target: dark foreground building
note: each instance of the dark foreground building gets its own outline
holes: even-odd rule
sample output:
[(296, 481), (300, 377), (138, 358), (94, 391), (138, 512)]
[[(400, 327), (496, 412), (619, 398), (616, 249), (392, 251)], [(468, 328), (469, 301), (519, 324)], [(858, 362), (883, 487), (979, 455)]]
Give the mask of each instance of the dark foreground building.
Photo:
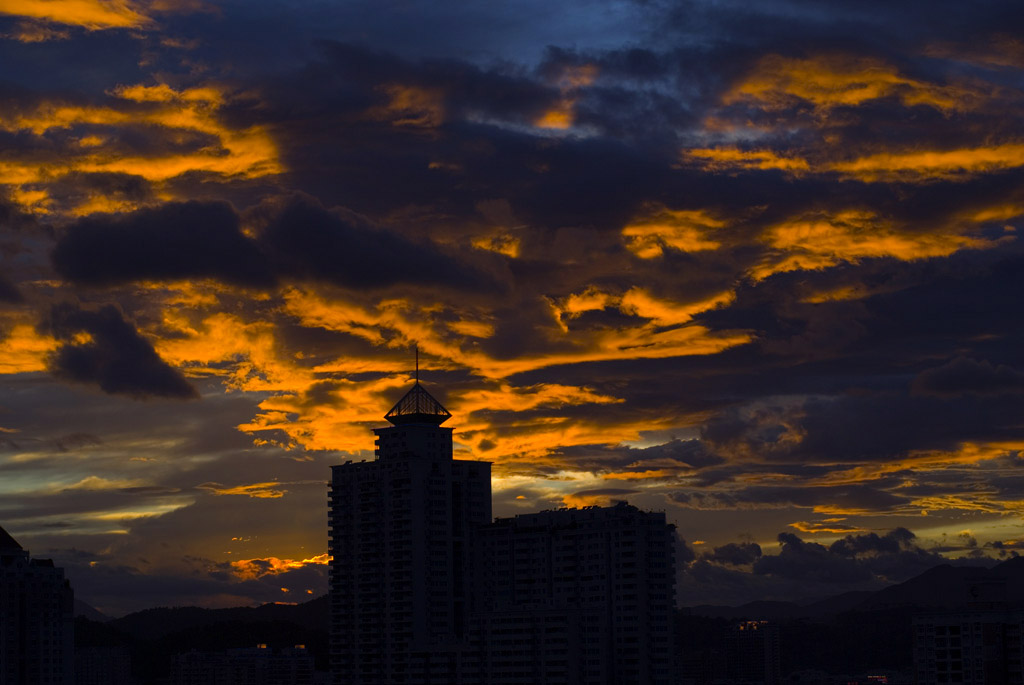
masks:
[(33, 559), (7, 532), (0, 528), (0, 685), (74, 685), (73, 593), (60, 568), (55, 568), (52, 561), (47, 559)]
[(671, 623), (674, 606), (674, 534), (663, 514), (643, 512), (624, 504), (608, 508), (563, 509), (491, 521), (490, 462), (453, 460), (451, 428), (441, 427), (451, 414), (418, 383), (385, 416), (392, 426), (377, 429), (375, 460), (332, 467), (328, 542), (331, 556), (331, 653), (333, 682), (339, 685), (501, 684), (560, 685), (668, 685), (671, 681)]
[(605, 508), (562, 509), (500, 519), (478, 530), (475, 545), (479, 561), (477, 636), (481, 661), (479, 682), (507, 685), (600, 683), (665, 684), (672, 682), (672, 632), (674, 605), (673, 529), (666, 524), (664, 514), (645, 512), (624, 503)]
[(452, 460), (452, 429), (439, 425), (451, 416), (418, 382), (386, 416), (393, 426), (377, 429), (376, 460), (333, 466), (329, 521), (331, 616), (331, 657), (334, 682), (358, 685), (385, 683), (464, 683), (463, 671), (470, 660), (467, 656), (472, 576), (470, 545), (471, 530), (491, 520), (490, 462)]
[(914, 659), (916, 683), (970, 683), (978, 685), (1024, 685), (1024, 610), (1001, 607), (993, 603), (988, 606), (980, 606), (948, 611), (938, 611), (919, 615), (914, 618)]

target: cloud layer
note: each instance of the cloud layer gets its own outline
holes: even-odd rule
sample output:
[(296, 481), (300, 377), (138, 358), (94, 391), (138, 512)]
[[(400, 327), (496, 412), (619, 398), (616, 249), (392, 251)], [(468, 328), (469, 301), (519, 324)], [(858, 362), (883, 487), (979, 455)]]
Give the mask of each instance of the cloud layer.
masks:
[[(1023, 12), (1004, 3), (933, 3), (926, 12), (904, 4), (783, 1), (735, 5), (699, 1), (532, 4), (544, 22), (498, 7), (455, 10), (451, 3), (409, 3), (401, 10), (360, 2), (282, 12), (273, 2), (0, 2), (0, 54), (10, 67), (0, 88), (0, 371), (2, 526), (73, 568), (87, 599), (122, 610), (156, 603), (287, 600), (281, 588), (321, 591), (325, 547), (323, 484), (330, 463), (369, 456), (372, 429), (411, 381), (412, 346), (419, 345), (424, 379), (452, 412), (459, 456), (492, 460), (497, 513), (626, 500), (667, 512), (691, 547), (680, 595), (731, 599), (892, 582), (949, 557), (1006, 556), (1019, 546), (1024, 361), (1018, 310), (1024, 283), (1021, 88)], [(110, 589), (122, 582), (139, 594), (123, 603)]]

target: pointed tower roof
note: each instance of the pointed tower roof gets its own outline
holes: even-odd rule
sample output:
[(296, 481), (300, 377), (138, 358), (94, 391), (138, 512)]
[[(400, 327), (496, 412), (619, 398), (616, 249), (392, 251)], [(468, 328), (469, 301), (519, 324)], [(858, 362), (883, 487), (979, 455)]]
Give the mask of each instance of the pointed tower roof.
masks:
[(417, 380), (414, 385), (385, 416), (388, 421), (395, 425), (410, 423), (427, 423), (439, 425), (451, 417), (450, 412), (437, 400), (424, 389)]
[(0, 550), (7, 549), (22, 549), (21, 545), (9, 534), (0, 526)]

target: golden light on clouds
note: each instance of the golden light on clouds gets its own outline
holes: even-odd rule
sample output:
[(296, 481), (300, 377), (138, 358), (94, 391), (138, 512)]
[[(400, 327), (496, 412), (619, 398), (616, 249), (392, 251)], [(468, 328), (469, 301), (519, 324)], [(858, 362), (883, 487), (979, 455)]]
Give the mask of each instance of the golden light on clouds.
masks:
[(768, 149), (745, 150), (734, 147), (720, 147), (718, 148), (696, 148), (683, 150), (683, 158), (692, 160), (705, 169), (711, 171), (727, 171), (735, 169), (782, 170), (796, 175), (811, 170), (808, 160), (794, 154), (780, 154)]
[(901, 75), (895, 67), (875, 58), (846, 55), (821, 55), (809, 58), (789, 58), (774, 54), (761, 58), (752, 71), (723, 96), (723, 104), (751, 102), (768, 109), (779, 109), (792, 106), (795, 99), (811, 103), (820, 113), (841, 106), (857, 106), (867, 101), (887, 97), (896, 97), (906, 106), (927, 105), (942, 110), (952, 110), (964, 107), (973, 93), (957, 86), (937, 85)]
[[(110, 105), (83, 105), (57, 101), (45, 101), (26, 109), (0, 112), (0, 130), (31, 135), (43, 140), (52, 133), (82, 130), (87, 132), (78, 139), (78, 147), (64, 147), (60, 155), (44, 156), (41, 152), (9, 154), (0, 164), (0, 183), (26, 187), (14, 190), (21, 193), (27, 206), (46, 207), (46, 186), (73, 172), (113, 172), (139, 176), (158, 185), (190, 172), (203, 172), (229, 178), (251, 179), (278, 174), (283, 171), (276, 144), (264, 126), (233, 128), (221, 120), (219, 110), (232, 96), (212, 85), (176, 90), (165, 84), (119, 86), (108, 93), (115, 98)], [(118, 131), (149, 127), (154, 150), (145, 154), (124, 148)], [(134, 208), (124, 201), (93, 196), (68, 211), (75, 215), (82, 215), (93, 209), (98, 211), (121, 210)]]
[(535, 127), (543, 129), (564, 130), (571, 128), (575, 122), (575, 108), (578, 98), (573, 94), (580, 89), (592, 84), (599, 73), (598, 66), (591, 64), (564, 67), (554, 80), (561, 92), (561, 97), (553, 106), (546, 110), (533, 122)]
[(472, 238), (471, 245), (476, 248), (498, 253), (514, 259), (519, 257), (521, 242), (518, 237), (507, 233), (500, 233)]
[(57, 341), (48, 336), (41, 335), (33, 325), (25, 323), (15, 323), (4, 338), (0, 339), (0, 374), (10, 374), (46, 371), (46, 359), (57, 347)]
[(995, 247), (998, 242), (953, 232), (899, 230), (891, 221), (865, 210), (845, 210), (827, 215), (810, 216), (785, 222), (770, 228), (763, 237), (765, 241), (777, 254), (751, 270), (751, 275), (759, 280), (779, 272), (823, 269), (844, 262), (855, 262), (867, 258), (890, 257), (908, 261), (933, 257), (946, 256), (963, 249), (985, 249)]
[(444, 94), (441, 90), (397, 83), (381, 85), (377, 89), (388, 98), (387, 104), (372, 108), (367, 112), (367, 116), (373, 120), (390, 122), (394, 126), (401, 127), (431, 129), (444, 124), (445, 116)]
[(830, 169), (851, 177), (870, 182), (889, 181), (904, 181), (917, 182), (965, 178), (979, 174), (1024, 166), (1024, 143), (1009, 142), (995, 145), (945, 150), (900, 150), (881, 152), (846, 161), (838, 161), (829, 165)]
[(240, 579), (257, 579), (269, 575), (277, 575), (288, 571), (302, 568), (308, 566), (317, 566), (328, 565), (330, 558), (326, 552), (309, 558), (299, 560), (274, 557), (273, 556), (260, 558), (244, 559), (230, 562), (233, 571)]
[(798, 521), (788, 525), (793, 528), (801, 532), (812, 534), (834, 534), (843, 535), (864, 532), (864, 528), (840, 523), (846, 518), (832, 518), (817, 522)]
[(0, 0), (0, 14), (5, 14), (49, 21), (56, 23), (81, 27), (91, 30), (118, 28), (134, 28), (146, 26), (152, 21), (137, 4), (126, 0)]
[(574, 119), (574, 115), (573, 108), (575, 104), (575, 100), (567, 99), (559, 102), (557, 106), (544, 112), (533, 124), (539, 128), (562, 130), (568, 129), (573, 125)]
[(707, 236), (725, 226), (725, 222), (715, 218), (703, 210), (672, 210), (662, 207), (652, 209), (622, 229), (622, 234), (628, 249), (639, 257), (646, 259), (662, 256), (665, 247), (685, 252), (693, 252), (717, 249), (721, 243)]
[(281, 487), (281, 483), (273, 481), (233, 486), (224, 486), (218, 483), (206, 483), (196, 486), (197, 489), (205, 490), (216, 496), (240, 495), (260, 499), (276, 499), (284, 496), (288, 491)]

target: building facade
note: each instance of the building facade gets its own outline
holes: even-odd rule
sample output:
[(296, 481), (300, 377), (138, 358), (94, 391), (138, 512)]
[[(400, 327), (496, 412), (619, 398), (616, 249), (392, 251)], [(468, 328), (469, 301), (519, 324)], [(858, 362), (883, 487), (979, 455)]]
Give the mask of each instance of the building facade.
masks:
[(914, 662), (916, 683), (969, 683), (989, 685), (1024, 685), (1024, 611), (990, 603), (986, 606), (978, 606), (957, 610), (924, 613), (914, 617)]
[(262, 644), (252, 648), (238, 648), (215, 652), (193, 651), (173, 656), (170, 685), (314, 685), (314, 659), (301, 644), (292, 648), (274, 649)]
[(726, 646), (727, 672), (731, 682), (749, 685), (777, 685), (782, 682), (781, 663), (780, 630), (777, 624), (761, 620), (749, 620), (734, 625), (730, 631)]
[(46, 559), (33, 559), (7, 532), (0, 528), (0, 685), (73, 685), (74, 679), (73, 592), (61, 569), (54, 567), (53, 562)]

